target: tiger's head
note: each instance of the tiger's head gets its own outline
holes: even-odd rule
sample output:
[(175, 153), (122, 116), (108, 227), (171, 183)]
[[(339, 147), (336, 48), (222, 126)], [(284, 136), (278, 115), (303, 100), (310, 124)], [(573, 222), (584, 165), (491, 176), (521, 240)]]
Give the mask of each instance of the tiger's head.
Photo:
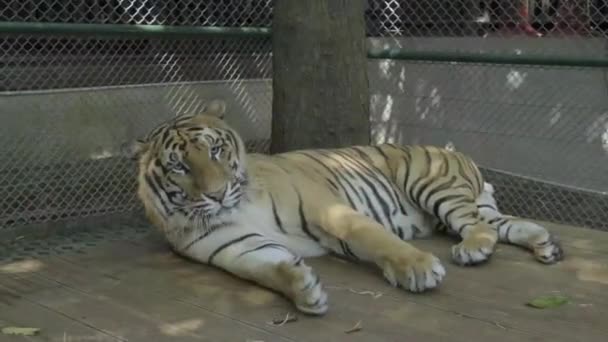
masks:
[(154, 210), (156, 215), (166, 218), (177, 211), (189, 217), (193, 215), (211, 217), (226, 209), (234, 208), (242, 198), (247, 180), (246, 165), (246, 148), (238, 133), (229, 127), (223, 120), (226, 106), (222, 100), (215, 100), (208, 103), (200, 114), (176, 117), (163, 123), (151, 131), (145, 138), (137, 140), (131, 148), (131, 157), (138, 160), (139, 165), (138, 184), (138, 197), (142, 200), (147, 211)]

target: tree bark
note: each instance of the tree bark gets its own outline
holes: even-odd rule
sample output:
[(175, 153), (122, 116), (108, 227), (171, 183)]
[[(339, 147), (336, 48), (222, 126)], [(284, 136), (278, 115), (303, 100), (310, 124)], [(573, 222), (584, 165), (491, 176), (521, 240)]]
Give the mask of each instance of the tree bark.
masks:
[(275, 0), (273, 19), (273, 108), (271, 153), (275, 153), (297, 149), (312, 148), (329, 148), (370, 143), (369, 89), (367, 71), (367, 53), (365, 41), (364, 0)]

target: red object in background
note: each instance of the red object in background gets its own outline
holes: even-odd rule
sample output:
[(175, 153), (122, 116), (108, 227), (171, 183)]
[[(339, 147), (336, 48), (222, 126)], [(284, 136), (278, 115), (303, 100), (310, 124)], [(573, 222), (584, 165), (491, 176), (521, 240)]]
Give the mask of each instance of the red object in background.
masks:
[(535, 30), (532, 26), (529, 21), (529, 13), (528, 2), (526, 1), (521, 1), (521, 5), (519, 11), (520, 17), (522, 21), (521, 21), (519, 25), (522, 30), (528, 35), (538, 37), (542, 37), (543, 35), (539, 32)]

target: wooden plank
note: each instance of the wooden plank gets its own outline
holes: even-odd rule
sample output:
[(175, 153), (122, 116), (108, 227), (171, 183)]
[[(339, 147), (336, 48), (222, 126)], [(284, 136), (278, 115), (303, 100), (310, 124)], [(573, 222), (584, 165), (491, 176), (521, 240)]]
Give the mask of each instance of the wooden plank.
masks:
[(604, 246), (608, 246), (608, 232), (579, 227), (575, 227), (548, 222), (541, 221), (537, 221), (538, 224), (542, 225), (552, 232), (556, 234), (563, 244), (568, 249), (576, 249), (577, 253), (603, 255), (608, 256), (608, 249)]
[[(608, 335), (608, 330), (602, 322), (608, 311), (608, 288), (605, 282), (581, 278), (581, 269), (584, 276), (600, 278), (608, 274), (608, 257), (603, 255), (579, 255), (577, 250), (571, 250), (566, 261), (552, 266), (543, 265), (535, 261), (528, 252), (515, 247), (500, 245), (496, 254), (488, 264), (472, 268), (465, 268), (446, 263), (448, 276), (441, 292), (449, 296), (449, 300), (455, 308), (461, 300), (463, 308), (467, 301), (466, 309), (468, 314), (513, 324), (518, 327), (555, 335), (559, 338), (570, 337), (575, 339), (580, 337), (579, 331), (584, 330), (587, 338), (603, 340), (602, 336)], [(532, 310), (523, 304), (538, 296), (552, 293), (560, 293), (569, 296), (572, 302), (568, 306), (554, 310)], [(449, 260), (449, 248), (451, 243), (445, 240), (419, 241), (418, 245), (422, 248), (432, 251), (443, 260)], [(419, 300), (433, 304), (443, 304), (447, 299), (433, 300), (423, 296)], [(589, 265), (584, 263), (580, 269), (572, 262), (592, 262), (594, 269), (589, 270)], [(568, 236), (565, 241), (571, 241)]]
[(48, 278), (45, 274), (52, 273), (56, 266), (47, 261), (47, 267), (27, 277), (13, 278), (14, 282), (21, 283), (36, 282), (42, 284), (48, 283), (60, 285), (55, 287), (40, 286), (40, 290), (33, 293), (20, 295), (27, 300), (53, 310), (69, 318), (80, 321), (121, 341), (146, 340), (161, 341), (165, 340), (190, 341), (214, 341), (223, 340), (226, 330), (232, 336), (244, 341), (248, 339), (259, 340), (268, 339), (286, 341), (276, 336), (243, 324), (236, 324), (233, 320), (207, 314), (193, 306), (153, 296), (138, 289), (130, 290), (120, 286), (120, 282), (110, 280), (102, 281), (98, 278), (88, 279), (91, 284), (101, 282), (98, 286), (108, 288), (106, 292), (98, 291), (94, 293), (80, 289), (70, 284), (72, 279), (80, 279), (81, 284), (85, 282), (86, 271), (76, 274), (73, 278), (59, 279)]
[[(337, 338), (343, 337), (344, 331), (361, 319), (366, 319), (368, 328), (365, 333), (358, 334), (362, 340), (385, 340), (399, 336), (404, 337), (405, 331), (413, 337), (453, 338), (454, 330), (474, 331), (493, 339), (503, 340), (518, 339), (527, 339), (530, 334), (522, 334), (515, 330), (506, 335), (503, 327), (495, 323), (477, 319), (444, 309), (389, 298), (369, 303), (369, 298), (358, 295), (352, 298), (352, 293), (342, 291), (331, 285), (346, 278), (358, 283), (357, 275), (344, 277), (344, 271), (333, 268), (331, 272), (321, 272), (322, 276), (326, 274), (337, 274), (337, 277), (323, 277), (332, 299), (332, 308), (327, 316), (322, 319), (304, 319), (297, 324), (281, 326), (281, 331), (289, 332), (288, 336), (305, 336), (311, 340), (333, 336)], [(169, 288), (180, 294), (180, 299), (223, 314), (260, 325), (272, 318), (281, 317), (288, 311), (293, 309), (283, 299), (247, 282), (236, 280), (231, 276), (205, 266), (187, 262), (167, 252), (163, 261), (158, 256), (148, 266), (140, 263), (122, 276), (122, 281), (138, 288), (141, 283), (155, 283), (159, 289)], [(104, 253), (104, 262), (94, 258), (96, 269), (116, 275), (111, 268), (117, 263), (111, 259), (114, 253)], [(374, 275), (366, 275), (379, 286), (388, 287), (385, 283)], [(378, 316), (387, 309), (391, 313), (389, 317)], [(324, 265), (333, 262), (326, 258), (318, 262)], [(443, 322), (438, 328), (428, 322)], [(85, 262), (82, 269), (92, 269)], [(404, 312), (403, 305), (413, 307)], [(375, 304), (375, 309), (370, 310), (370, 304)], [(342, 269), (352, 265), (339, 265)], [(377, 332), (378, 336), (373, 336), (370, 332)], [(83, 272), (76, 270), (70, 273)], [(74, 262), (82, 264), (82, 260)], [(134, 253), (136, 248), (130, 248)]]
[[(215, 270), (210, 270), (216, 277), (206, 277), (206, 281), (200, 281), (196, 276), (198, 265), (190, 263), (183, 264), (183, 260), (177, 259), (184, 265), (175, 267), (165, 262), (166, 267), (156, 269), (145, 267), (126, 273), (120, 284), (112, 288), (109, 281), (103, 281), (98, 273), (88, 271), (89, 267), (58, 260), (47, 262), (50, 267), (45, 271), (41, 271), (45, 277), (51, 276), (78, 288), (85, 288), (93, 294), (108, 297), (140, 308), (141, 303), (135, 303), (126, 293), (132, 293), (132, 289), (136, 289), (152, 301), (163, 295), (178, 302), (231, 318), (238, 322), (245, 322), (265, 330), (274, 331), (277, 335), (294, 336), (299, 340), (303, 337), (312, 338), (344, 337), (344, 331), (352, 327), (356, 322), (352, 322), (346, 318), (336, 320), (341, 324), (335, 324), (336, 319), (304, 317), (300, 314), (298, 324), (288, 324), (277, 328), (267, 323), (282, 318), (294, 308), (279, 296), (250, 283), (238, 281), (231, 276)], [(384, 335), (372, 336), (367, 332), (353, 337), (355, 341), (384, 340)], [(214, 327), (224, 337), (236, 338), (230, 328)], [(423, 335), (408, 333), (414, 337), (431, 337), (427, 334)], [(194, 272), (185, 272), (189, 267)], [(292, 332), (294, 326), (299, 333)], [(168, 258), (174, 259), (169, 253)]]
[[(508, 289), (498, 292), (493, 287), (485, 285), (483, 280), (490, 277), (473, 273), (484, 273), (481, 268), (457, 271), (457, 266), (447, 265), (448, 277), (439, 291), (420, 295), (409, 294), (399, 290), (388, 287), (381, 282), (361, 274), (357, 276), (349, 276), (350, 270), (339, 270), (331, 263), (323, 262), (313, 264), (321, 274), (335, 274), (340, 271), (343, 279), (357, 279), (357, 282), (345, 282), (341, 285), (346, 288), (352, 288), (356, 291), (368, 291), (379, 292), (398, 301), (412, 302), (472, 319), (486, 322), (497, 326), (515, 330), (534, 336), (540, 336), (557, 341), (567, 341), (576, 340), (582, 337), (590, 341), (604, 341), (606, 334), (602, 324), (598, 324), (604, 315), (593, 316), (601, 310), (599, 304), (595, 307), (583, 307), (572, 305), (552, 310), (537, 310), (524, 306), (525, 302), (535, 296), (521, 296), (511, 293)], [(383, 310), (383, 306), (370, 303), (366, 306), (371, 312)], [(546, 288), (546, 283), (538, 283), (534, 289), (541, 289)], [(468, 274), (457, 277), (453, 276), (460, 271)], [(349, 284), (355, 283), (356, 287)]]
[[(435, 341), (448, 338), (454, 340), (490, 339), (494, 341), (526, 341), (551, 339), (555, 341), (604, 341), (608, 333), (601, 318), (606, 317), (608, 305), (607, 277), (608, 257), (600, 245), (608, 234), (575, 228), (549, 227), (559, 233), (567, 249), (567, 261), (551, 266), (540, 265), (527, 252), (511, 246), (500, 245), (496, 254), (487, 265), (470, 268), (457, 267), (449, 262), (449, 248), (453, 242), (444, 238), (414, 241), (415, 245), (433, 252), (443, 260), (449, 274), (439, 291), (418, 295), (389, 287), (375, 270), (328, 257), (308, 261), (321, 275), (330, 296), (330, 312), (322, 318), (301, 317), (298, 321), (277, 327), (266, 324), (270, 320), (280, 318), (295, 310), (285, 299), (269, 291), (213, 268), (188, 261), (174, 255), (156, 234), (137, 243), (122, 241), (103, 244), (87, 250), (85, 254), (71, 254), (41, 260), (44, 266), (35, 272), (26, 272), (10, 275), (16, 283), (1, 282), (5, 288), (24, 292), (23, 298), (45, 305), (70, 319), (85, 315), (84, 323), (108, 333), (118, 334), (127, 321), (130, 328), (147, 330), (145, 334), (131, 334), (129, 339), (150, 338), (156, 340), (169, 337), (159, 332), (162, 325), (169, 331), (185, 330), (195, 335), (181, 336), (185, 340), (201, 336), (215, 340), (245, 340), (249, 339), (314, 341), (325, 340), (374, 341), (420, 339)], [(571, 303), (557, 309), (539, 310), (526, 307), (524, 303), (534, 297), (556, 291), (571, 296)], [(344, 333), (361, 320), (362, 330), (351, 334)], [(197, 319), (202, 317), (206, 324), (202, 330), (197, 330)], [(382, 294), (379, 298), (360, 292), (365, 290)]]
[(0, 293), (5, 300), (0, 301), (0, 325), (39, 328), (40, 332), (37, 336), (29, 337), (10, 337), (0, 335), (0, 341), (23, 341), (27, 340), (38, 341), (58, 341), (97, 340), (116, 341), (112, 335), (91, 327), (77, 319), (69, 317), (51, 308), (34, 302), (23, 296), (18, 292), (19, 288), (27, 289), (22, 292), (32, 295), (36, 291), (43, 291), (57, 286), (48, 286), (28, 280), (19, 280), (6, 276), (0, 276)]

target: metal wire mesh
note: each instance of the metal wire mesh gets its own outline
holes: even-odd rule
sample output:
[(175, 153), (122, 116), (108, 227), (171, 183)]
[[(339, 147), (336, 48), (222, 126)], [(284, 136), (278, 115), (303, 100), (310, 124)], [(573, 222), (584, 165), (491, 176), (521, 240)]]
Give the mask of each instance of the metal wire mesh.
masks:
[[(195, 111), (208, 99), (218, 97), (226, 99), (233, 110), (228, 118), (245, 137), (251, 150), (266, 151), (270, 134), (271, 78), (271, 44), (269, 39), (151, 38), (101, 38), (96, 36), (22, 35), (0, 35), (0, 107), (6, 114), (0, 120), (0, 229), (64, 219), (131, 211), (139, 206), (134, 196), (134, 165), (119, 155), (120, 146), (170, 116)], [(605, 160), (608, 148), (608, 77), (605, 69), (535, 67), (369, 60), (369, 71), (372, 102), (372, 128), (376, 141), (389, 140), (454, 146), (476, 158), (499, 189), (503, 210), (513, 214), (608, 229), (608, 202), (605, 196), (587, 194), (608, 191)], [(453, 0), (369, 0), (365, 16), (371, 46), (405, 48), (409, 51), (543, 56), (577, 58), (608, 57), (608, 0)], [(167, 25), (176, 26), (271, 26), (273, 0), (161, 1), (139, 0), (0, 0), (0, 21), (18, 22)], [(542, 183), (521, 179), (531, 176)]]
[[(599, 68), (571, 68), (561, 67), (401, 61), (393, 60), (370, 60), (370, 77), (372, 92), (373, 131), (376, 141), (394, 140), (404, 143), (420, 143), (450, 146), (471, 155), (485, 168), (488, 179), (496, 185), (502, 209), (511, 214), (608, 230), (608, 198), (604, 195), (608, 190), (608, 181), (605, 176), (608, 171), (608, 70)], [(368, 35), (373, 48), (396, 47), (418, 52), (465, 53), (476, 55), (525, 56), (579, 59), (608, 57), (608, 1), (553, 0), (537, 1), (473, 1), (467, 0), (445, 1), (370, 0), (367, 12)]]
[[(271, 44), (268, 38), (233, 39), (211, 38), (103, 38), (94, 36), (38, 35), (0, 35), (0, 107), (4, 113), (0, 123), (0, 194), (0, 229), (98, 215), (130, 211), (136, 209), (134, 164), (120, 154), (122, 145), (143, 134), (159, 122), (175, 115), (197, 112), (208, 99), (220, 97), (226, 100), (230, 108), (228, 119), (244, 134), (250, 150), (266, 151), (269, 143), (271, 92)], [(0, 1), (0, 21), (26, 21), (64, 23), (148, 24), (210, 26), (269, 26), (271, 8), (268, 1), (42, 1)]]
[(0, 21), (10, 21), (74, 23), (121, 24), (135, 24), (193, 26), (225, 26), (229, 27), (240, 26), (271, 26), (271, 0), (231, 0), (211, 1), (189, 0), (44, 0), (0, 0)]
[(607, 37), (608, 23), (608, 2), (604, 0), (455, 0), (451, 1), (431, 0), (369, 0), (366, 12), (369, 36), (411, 38), (403, 41), (408, 50), (449, 52), (458, 51), (511, 54), (534, 54), (558, 56), (585, 56), (596, 55), (603, 56), (603, 52), (595, 47)]

